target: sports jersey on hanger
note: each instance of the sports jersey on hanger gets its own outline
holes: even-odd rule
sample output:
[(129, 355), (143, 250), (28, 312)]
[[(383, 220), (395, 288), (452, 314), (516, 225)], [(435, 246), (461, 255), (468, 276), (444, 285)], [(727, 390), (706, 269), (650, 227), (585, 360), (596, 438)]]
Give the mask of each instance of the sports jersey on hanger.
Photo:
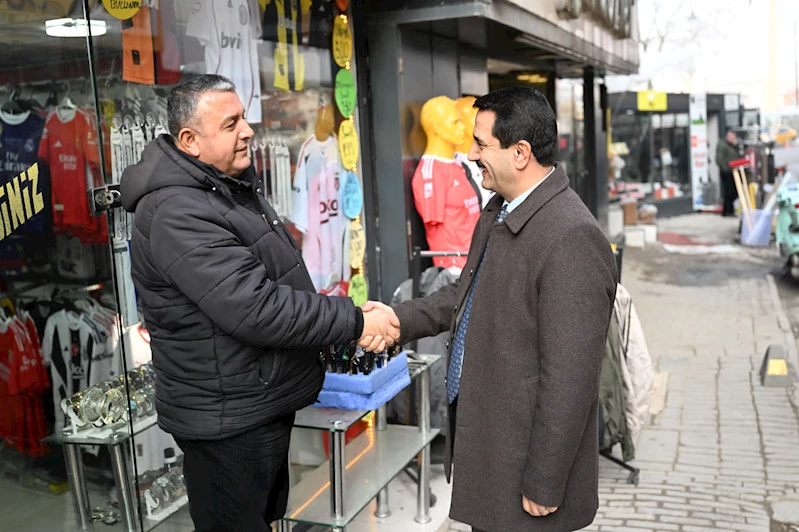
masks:
[(293, 201), (291, 221), (304, 234), (302, 249), (303, 258), (317, 292), (329, 285), (329, 274), (336, 273), (345, 281), (350, 279), (349, 256), (349, 245), (344, 245), (348, 241), (349, 229), (349, 221), (342, 213), (340, 203), (340, 177), (345, 171), (340, 162), (337, 139), (332, 134), (323, 142), (318, 141), (315, 135), (311, 135), (300, 150), (292, 189)]
[[(6, 113), (0, 110), (0, 186), (25, 171), (38, 161), (38, 151), (45, 121), (43, 117), (38, 114), (29, 111), (18, 115)], [(26, 221), (23, 225), (18, 228), (18, 234), (40, 234), (45, 233), (48, 225), (48, 214), (46, 209)], [(49, 181), (43, 173), (39, 171), (37, 185), (37, 191), (45, 202), (49, 199)]]
[(50, 113), (45, 123), (38, 152), (39, 161), (49, 166), (50, 176), (54, 227), (58, 231), (64, 232), (68, 231), (91, 242), (95, 237), (96, 222), (90, 215), (87, 196), (88, 179), (91, 171), (99, 172), (99, 154), (94, 125), (86, 112), (80, 109), (57, 109)]
[(180, 66), (181, 61), (179, 45), (175, 33), (176, 24), (175, 7), (172, 0), (160, 0), (157, 8), (142, 6), (132, 18), (122, 22), (123, 68), (123, 80), (144, 84), (157, 84), (168, 85), (178, 83), (181, 77)]
[(334, 17), (333, 0), (314, 0), (311, 6), (309, 14), (310, 20), (308, 38), (308, 45), (315, 48), (330, 49), (332, 45), (332, 34)]
[[(427, 155), (423, 155), (411, 181), (415, 206), (425, 225), (427, 241), (431, 251), (468, 251), (471, 244), (472, 235), (480, 214), (480, 199), (468, 180), (462, 166), (453, 160)], [(437, 257), (433, 259), (434, 265), (445, 268), (452, 267), (463, 268), (468, 257)]]
[(205, 72), (225, 76), (235, 84), (237, 93), (244, 107), (247, 121), (251, 123), (260, 123), (262, 119), (260, 75), (256, 39), (261, 33), (258, 7), (249, 0), (195, 0), (192, 4), (193, 10), (188, 22), (187, 35), (197, 38), (205, 48)]
[(53, 384), (53, 395), (56, 417), (56, 427), (64, 427), (66, 422), (65, 416), (60, 406), (62, 400), (97, 383), (110, 379), (120, 373), (119, 357), (105, 351), (105, 347), (98, 337), (95, 328), (83, 314), (64, 309), (54, 314), (48, 319), (42, 344), (44, 362), (49, 365)]
[(97, 270), (94, 252), (92, 245), (84, 243), (80, 238), (63, 235), (58, 235), (56, 238), (56, 261), (57, 271), (60, 276), (66, 279), (73, 280), (88, 280), (94, 276)]
[(264, 8), (263, 31), (263, 40), (277, 43), (274, 52), (275, 67), (274, 78), (274, 87), (288, 91), (293, 90), (298, 91), (303, 90), (305, 77), (305, 59), (299, 48), (302, 43), (303, 9), (300, 0), (269, 0)]

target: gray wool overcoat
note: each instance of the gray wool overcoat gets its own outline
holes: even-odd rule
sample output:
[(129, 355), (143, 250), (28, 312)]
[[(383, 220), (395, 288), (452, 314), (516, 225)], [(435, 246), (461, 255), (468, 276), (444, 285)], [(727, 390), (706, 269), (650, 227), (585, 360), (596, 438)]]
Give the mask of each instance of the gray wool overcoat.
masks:
[[(597, 413), (600, 369), (608, 325), (614, 303), (617, 273), (611, 246), (591, 213), (570, 186), (564, 169), (558, 167), (502, 224), (495, 221), (504, 200), (497, 195), (486, 206), (475, 229), (468, 260), (459, 281), (427, 297), (395, 306), (401, 325), (402, 343), (450, 330), (449, 351), (471, 285), (490, 237), (475, 294), (466, 336), (461, 383), (456, 408), (450, 406), (445, 467), (454, 480), (450, 517), (489, 532), (561, 532), (581, 529), (593, 522), (598, 506), (598, 442)], [(546, 517), (533, 517), (523, 511), (522, 494), (539, 505), (558, 506), (560, 510)]]

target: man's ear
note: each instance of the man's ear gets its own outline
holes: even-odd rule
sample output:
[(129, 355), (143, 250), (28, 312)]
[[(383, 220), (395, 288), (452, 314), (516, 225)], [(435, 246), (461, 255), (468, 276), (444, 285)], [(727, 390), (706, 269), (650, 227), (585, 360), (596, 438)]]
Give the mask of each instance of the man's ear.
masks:
[(178, 134), (176, 141), (179, 147), (185, 152), (195, 157), (199, 157), (200, 153), (198, 142), (198, 134), (193, 130), (189, 128), (182, 128)]
[(513, 155), (515, 167), (520, 170), (526, 167), (534, 157), (530, 145), (527, 141), (522, 140), (516, 143), (513, 147)]

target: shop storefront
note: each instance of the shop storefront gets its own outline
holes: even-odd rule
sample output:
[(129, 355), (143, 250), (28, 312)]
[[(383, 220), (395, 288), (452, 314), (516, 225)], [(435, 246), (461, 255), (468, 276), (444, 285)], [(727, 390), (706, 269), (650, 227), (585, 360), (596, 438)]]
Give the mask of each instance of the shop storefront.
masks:
[(421, 115), (426, 102), (441, 95), (457, 102), (508, 85), (526, 85), (540, 90), (556, 111), (559, 129), (560, 163), (564, 165), (576, 190), (603, 226), (607, 224), (607, 101), (603, 78), (607, 73), (625, 74), (637, 71), (638, 56), (636, 7), (633, 2), (594, 2), (502, 0), (472, 2), (408, 0), (369, 2), (363, 12), (355, 12), (357, 32), (367, 34), (359, 54), (369, 57), (368, 75), (364, 75), (362, 92), (370, 95), (364, 110), (364, 126), (370, 128), (369, 164), (364, 170), (380, 188), (375, 208), (381, 223), (372, 233), (381, 243), (373, 262), (380, 274), (372, 278), (372, 291), (388, 302), (397, 286), (408, 278), (414, 247), (429, 249), (426, 222), (427, 214), (418, 212), (413, 191), (414, 176), (424, 159), (428, 135)]
[(657, 205), (659, 216), (665, 216), (705, 210), (714, 211), (720, 206), (719, 171), (715, 161), (716, 147), (728, 128), (736, 129), (743, 141), (757, 142), (758, 128), (754, 125), (751, 136), (741, 124), (757, 124), (757, 111), (743, 109), (738, 95), (707, 94), (691, 95), (644, 91), (609, 94), (610, 132), (608, 147), (610, 165), (608, 193), (611, 201), (630, 199)]
[[(0, 2), (0, 291), (3, 305), (0, 314), (0, 398), (4, 421), (0, 426), (0, 486), (5, 530), (71, 530), (101, 522), (127, 530), (148, 530), (169, 520), (190, 530), (179, 448), (155, 423), (148, 331), (141, 319), (131, 278), (129, 245), (132, 219), (118, 208), (117, 186), (124, 169), (138, 161), (147, 142), (168, 131), (167, 96), (171, 87), (192, 73), (217, 73), (231, 78), (246, 109), (246, 119), (255, 131), (249, 152), (260, 177), (262, 190), (302, 247), (318, 291), (365, 300), (368, 271), (363, 220), (371, 207), (371, 184), (363, 182), (355, 46), (360, 39), (352, 28), (352, 8), (347, 0), (221, 0), (121, 2), (86, 0), (82, 1)], [(316, 432), (315, 446), (322, 449), (322, 437)], [(331, 259), (312, 261), (322, 254)]]

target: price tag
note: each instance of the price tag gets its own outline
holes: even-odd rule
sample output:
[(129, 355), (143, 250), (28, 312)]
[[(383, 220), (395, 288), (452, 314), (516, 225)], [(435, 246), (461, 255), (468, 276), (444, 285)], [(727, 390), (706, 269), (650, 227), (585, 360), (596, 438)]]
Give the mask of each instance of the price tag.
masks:
[(359, 151), (359, 143), (356, 129), (353, 121), (349, 120), (344, 120), (339, 127), (339, 148), (342, 164), (346, 169), (351, 170), (355, 169), (358, 161)]
[(365, 278), (360, 274), (356, 274), (351, 277), (348, 291), (348, 295), (353, 301), (355, 305), (360, 306), (366, 303), (368, 299), (368, 290)]
[(352, 220), (350, 223), (350, 264), (351, 268), (356, 269), (360, 268), (363, 262), (365, 255), (365, 250), (366, 242), (364, 229), (359, 220)]
[(343, 207), (343, 211), (345, 216), (350, 219), (356, 219), (361, 213), (363, 205), (363, 196), (360, 182), (357, 175), (351, 171), (346, 171), (343, 182), (341, 202)]
[(343, 117), (347, 118), (351, 117), (354, 111), (356, 102), (356, 92), (354, 79), (351, 72), (346, 69), (340, 69), (336, 76), (335, 85), (335, 100), (338, 108)]
[(334, 60), (339, 67), (345, 68), (352, 58), (352, 47), (353, 43), (347, 17), (343, 16), (339, 16), (335, 18), (333, 30), (332, 44)]
[(141, 6), (141, 0), (102, 0), (102, 3), (109, 14), (113, 17), (120, 20), (127, 20), (133, 17), (139, 10)]

